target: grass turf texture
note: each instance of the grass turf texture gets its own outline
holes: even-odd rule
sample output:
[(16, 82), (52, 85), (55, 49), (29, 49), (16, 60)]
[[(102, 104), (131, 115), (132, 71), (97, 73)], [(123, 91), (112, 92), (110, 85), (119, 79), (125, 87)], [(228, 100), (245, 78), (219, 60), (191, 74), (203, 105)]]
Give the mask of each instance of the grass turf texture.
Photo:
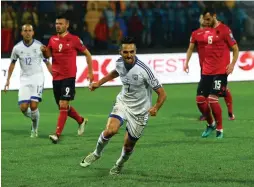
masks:
[[(72, 104), (83, 116), (90, 118), (83, 137), (77, 137), (77, 123), (73, 120), (68, 118), (60, 143), (54, 146), (47, 136), (55, 131), (58, 112), (51, 89), (43, 91), (43, 101), (40, 106), (40, 117), (39, 138), (35, 139), (29, 137), (31, 121), (19, 111), (17, 104), (17, 91), (10, 91), (6, 94), (2, 93), (2, 187), (43, 187), (47, 186), (62, 187), (77, 187), (138, 186), (203, 187), (241, 187), (254, 185), (254, 143), (253, 139), (254, 129), (254, 82), (230, 82), (229, 86), (233, 96), (236, 121), (228, 121), (226, 106), (222, 97), (220, 101), (223, 111), (224, 139), (217, 140), (214, 133), (206, 139), (201, 138), (201, 134), (205, 128), (205, 123), (197, 120), (199, 116), (195, 101), (195, 97), (197, 84), (165, 85), (168, 99), (156, 118), (151, 117), (142, 137), (137, 144), (134, 153), (126, 164), (122, 175), (113, 177), (108, 172), (120, 155), (125, 131), (125, 127), (120, 128), (119, 134), (112, 138), (105, 150), (102, 158), (88, 168), (83, 168), (78, 165), (81, 159), (94, 149), (99, 135), (105, 126), (108, 115), (112, 108), (116, 96), (121, 87), (103, 87), (92, 93), (86, 88), (77, 88), (76, 100)], [(156, 97), (154, 93), (154, 103)]]

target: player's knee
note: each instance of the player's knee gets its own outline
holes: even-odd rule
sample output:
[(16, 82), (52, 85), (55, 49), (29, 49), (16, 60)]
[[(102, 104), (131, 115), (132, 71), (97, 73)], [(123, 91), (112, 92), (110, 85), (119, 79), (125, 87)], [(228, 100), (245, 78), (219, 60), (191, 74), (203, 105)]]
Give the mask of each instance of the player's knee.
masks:
[(208, 100), (209, 104), (214, 103), (218, 103), (219, 101), (218, 96), (213, 95), (209, 95)]
[(110, 122), (112, 123), (109, 122), (107, 125), (107, 126), (104, 132), (104, 136), (106, 134), (107, 137), (111, 137), (118, 133), (119, 126), (114, 123)]
[(30, 106), (31, 110), (34, 111), (38, 108), (38, 103), (31, 103)]
[(106, 134), (107, 137), (111, 137), (118, 133), (118, 131), (120, 127), (121, 124), (120, 123), (119, 119), (111, 117), (108, 119), (108, 120), (105, 131), (104, 130), (104, 135)]
[(118, 129), (116, 128), (111, 128), (113, 127), (106, 129), (106, 131), (107, 137), (111, 137), (115, 135), (116, 133), (117, 135)]
[(69, 106), (69, 102), (67, 101), (60, 100), (59, 103), (59, 108), (66, 108), (66, 110)]
[(199, 104), (204, 103), (206, 102), (206, 97), (202, 96), (203, 95), (200, 95), (196, 96), (196, 101), (198, 104), (201, 103)]
[(22, 113), (23, 111), (23, 113), (27, 111), (28, 107), (28, 105), (20, 105), (20, 109)]

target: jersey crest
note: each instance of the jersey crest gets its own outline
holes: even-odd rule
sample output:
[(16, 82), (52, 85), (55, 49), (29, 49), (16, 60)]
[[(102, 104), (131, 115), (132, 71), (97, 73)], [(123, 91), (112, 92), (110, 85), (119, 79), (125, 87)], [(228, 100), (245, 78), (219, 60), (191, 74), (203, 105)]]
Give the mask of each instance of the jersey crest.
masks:
[(133, 74), (132, 77), (133, 79), (137, 81), (138, 79), (138, 75), (137, 74)]

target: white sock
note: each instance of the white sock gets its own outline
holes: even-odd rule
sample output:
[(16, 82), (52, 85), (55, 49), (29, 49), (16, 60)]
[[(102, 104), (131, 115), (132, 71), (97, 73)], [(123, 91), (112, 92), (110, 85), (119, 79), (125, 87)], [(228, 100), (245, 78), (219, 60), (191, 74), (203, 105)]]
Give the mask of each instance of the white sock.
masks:
[(214, 127), (216, 124), (215, 120), (214, 122), (213, 120), (212, 124), (208, 124), (208, 126)]
[(103, 132), (102, 132), (99, 137), (97, 143), (96, 148), (93, 153), (94, 155), (95, 153), (95, 155), (100, 157), (105, 146), (108, 144), (109, 140), (110, 139), (108, 139), (103, 136)]
[(26, 117), (31, 118), (31, 110), (29, 106), (28, 109), (24, 112), (22, 112)]
[(38, 107), (36, 110), (32, 111), (31, 112), (31, 118), (33, 123), (32, 128), (33, 132), (34, 131), (38, 130), (39, 122), (40, 115)]
[(116, 165), (121, 166), (125, 165), (124, 164), (129, 158), (133, 152), (133, 150), (130, 152), (126, 152), (123, 146), (122, 151), (120, 158), (117, 160)]

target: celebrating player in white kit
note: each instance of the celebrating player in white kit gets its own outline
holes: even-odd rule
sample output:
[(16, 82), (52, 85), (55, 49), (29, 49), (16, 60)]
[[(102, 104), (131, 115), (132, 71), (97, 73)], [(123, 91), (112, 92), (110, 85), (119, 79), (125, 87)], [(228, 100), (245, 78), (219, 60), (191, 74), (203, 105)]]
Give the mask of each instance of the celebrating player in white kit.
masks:
[[(105, 129), (100, 135), (94, 152), (85, 157), (80, 164), (82, 167), (86, 167), (90, 165), (95, 161), (100, 158), (103, 150), (109, 141), (111, 137), (115, 135), (126, 120), (126, 133), (124, 139), (124, 144), (121, 155), (113, 167), (110, 171), (110, 175), (119, 174), (124, 164), (129, 158), (132, 153), (137, 140), (141, 137), (143, 131), (147, 123), (149, 115), (155, 116), (166, 99), (166, 94), (164, 89), (160, 83), (153, 70), (145, 63), (139, 60), (136, 55), (136, 46), (132, 37), (127, 37), (122, 40), (120, 49), (120, 53), (122, 57), (117, 60), (115, 69), (106, 76), (97, 82), (90, 84), (90, 90), (93, 91), (98, 88), (103, 84), (119, 76), (123, 85), (122, 89), (116, 98), (116, 102), (110, 115)], [(156, 92), (158, 96), (156, 104), (152, 107), (152, 89)]]
[(20, 86), (18, 96), (18, 103), (23, 114), (27, 117), (31, 118), (32, 122), (31, 137), (38, 137), (38, 130), (39, 120), (40, 116), (38, 107), (39, 101), (40, 103), (42, 99), (42, 95), (44, 84), (44, 75), (43, 71), (42, 62), (43, 60), (45, 62), (50, 73), (51, 73), (51, 65), (43, 56), (41, 49), (42, 43), (34, 39), (33, 38), (34, 33), (32, 25), (28, 24), (22, 25), (22, 30), (21, 35), (23, 36), (23, 40), (14, 46), (11, 56), (11, 63), (9, 67), (7, 80), (6, 82), (4, 91), (7, 92), (10, 84), (10, 79), (15, 66), (16, 61), (19, 59), (20, 66), (21, 70), (20, 75)]

